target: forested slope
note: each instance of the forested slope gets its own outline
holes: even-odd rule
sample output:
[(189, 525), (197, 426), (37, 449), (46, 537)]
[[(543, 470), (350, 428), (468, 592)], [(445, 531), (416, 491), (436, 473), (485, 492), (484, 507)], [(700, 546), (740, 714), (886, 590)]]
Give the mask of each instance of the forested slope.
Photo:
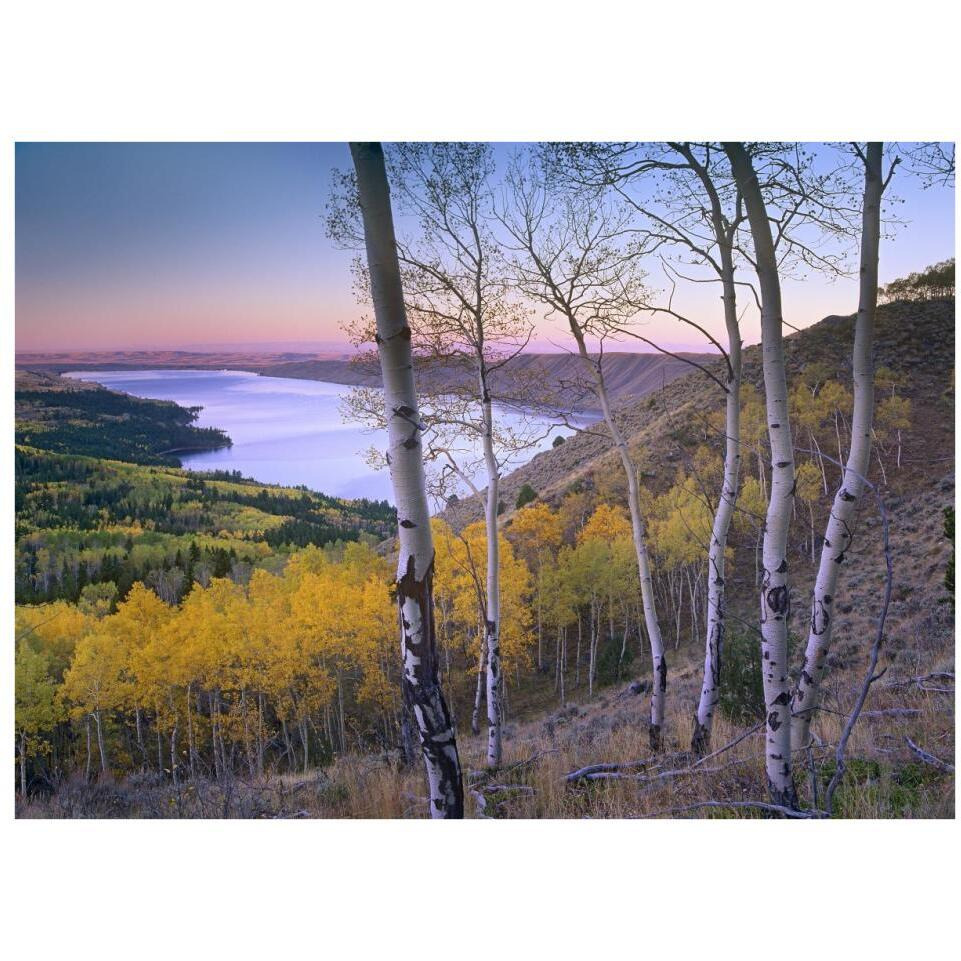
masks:
[(57, 375), (21, 370), (16, 375), (15, 411), (17, 443), (57, 452), (120, 459), (136, 463), (180, 466), (176, 451), (214, 449), (230, 446), (231, 440), (221, 429), (194, 427), (200, 409), (182, 407), (172, 402), (139, 398), (85, 382), (66, 379)]
[(308, 491), (267, 485), (229, 474), (194, 475), (179, 469), (137, 465), (108, 459), (81, 457), (18, 446), (16, 453), (16, 596), (18, 603), (39, 603), (63, 599), (76, 602), (83, 597), (107, 597), (110, 604), (124, 598), (135, 580), (145, 581), (170, 602), (182, 599), (195, 581), (205, 586), (213, 577), (248, 577), (252, 566), (280, 567), (292, 548), (365, 539), (375, 544), (388, 535), (394, 522), (394, 510), (385, 502), (347, 501)]

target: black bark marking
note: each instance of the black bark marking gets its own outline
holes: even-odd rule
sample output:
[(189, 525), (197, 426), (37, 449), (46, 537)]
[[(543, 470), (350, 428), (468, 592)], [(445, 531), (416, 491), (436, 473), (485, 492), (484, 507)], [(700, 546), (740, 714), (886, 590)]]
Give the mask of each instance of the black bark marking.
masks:
[(400, 521), (400, 526), (406, 529), (411, 529), (417, 527), (416, 523), (413, 522), (408, 519), (404, 519)]
[(789, 589), (785, 586), (779, 586), (769, 589), (766, 593), (766, 602), (767, 606), (774, 615), (776, 619), (788, 615), (790, 604)]
[[(410, 634), (410, 621), (401, 614), (403, 624), (402, 653), (404, 660), (404, 696), (409, 699), (415, 717), (419, 717), (418, 723), (423, 755), (428, 766), (438, 773), (438, 787), (442, 797), (432, 797), (432, 809), (447, 818), (463, 818), (464, 804), (463, 785), (454, 731), (449, 711), (440, 686), (433, 606), (433, 579), (434, 561), (432, 557), (422, 580), (416, 577), (415, 560), (412, 554), (407, 558), (404, 574), (396, 582), (396, 594), (400, 612), (408, 602), (414, 602), (420, 610), (422, 627), (418, 635)], [(413, 666), (408, 666), (407, 652), (413, 655)]]

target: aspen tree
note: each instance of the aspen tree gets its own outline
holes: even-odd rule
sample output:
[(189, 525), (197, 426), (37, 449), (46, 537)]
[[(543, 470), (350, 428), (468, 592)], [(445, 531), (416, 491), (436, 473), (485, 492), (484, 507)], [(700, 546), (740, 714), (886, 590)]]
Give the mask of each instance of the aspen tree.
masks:
[[(713, 718), (719, 696), (720, 666), (725, 626), (725, 560), (727, 540), (738, 492), (741, 455), (740, 421), (741, 347), (735, 276), (738, 233), (745, 216), (740, 194), (723, 162), (724, 151), (712, 143), (667, 142), (661, 143), (557, 145), (553, 150), (571, 178), (589, 186), (611, 188), (640, 215), (635, 231), (652, 250), (667, 246), (681, 250), (683, 263), (701, 264), (721, 285), (727, 349), (699, 324), (675, 310), (672, 297), (667, 305), (651, 308), (698, 330), (721, 352), (726, 368), (723, 378), (710, 375), (726, 395), (725, 418), (721, 431), (725, 441), (724, 471), (707, 548), (708, 585), (703, 683), (694, 721), (692, 748), (698, 754), (709, 750)], [(693, 627), (697, 629), (696, 611), (692, 608)], [(660, 350), (655, 342), (640, 338)]]
[(874, 406), (873, 342), (878, 292), (878, 264), (880, 241), (882, 196), (894, 170), (893, 164), (886, 177), (883, 170), (883, 144), (872, 141), (863, 147), (855, 145), (854, 149), (864, 171), (864, 186), (861, 235), (859, 304), (856, 318), (853, 359), (854, 403), (851, 427), (851, 447), (828, 521), (813, 594), (808, 637), (803, 664), (793, 696), (792, 707), (793, 715), (792, 748), (805, 748), (810, 740), (810, 730), (833, 633), (833, 607), (840, 570), (853, 538), (855, 512), (861, 497), (870, 459)]
[(762, 355), (768, 434), (772, 455), (771, 484), (762, 545), (763, 571), (761, 589), (762, 672), (766, 709), (766, 739), (765, 760), (769, 794), (774, 804), (796, 808), (798, 802), (791, 765), (791, 695), (787, 643), (790, 591), (788, 576), (787, 544), (794, 494), (794, 456), (787, 399), (787, 386), (784, 359), (780, 277), (777, 256), (766, 204), (748, 149), (742, 143), (731, 142), (725, 144), (734, 177), (744, 202), (751, 231), (761, 302)]
[[(657, 612), (644, 517), (641, 510), (638, 473), (624, 433), (615, 416), (605, 377), (604, 343), (622, 332), (639, 310), (644, 295), (643, 276), (639, 263), (640, 251), (625, 242), (628, 215), (598, 196), (550, 195), (534, 170), (524, 171), (516, 164), (508, 176), (509, 197), (501, 221), (512, 239), (516, 281), (525, 294), (561, 318), (569, 330), (585, 375), (602, 411), (604, 421), (624, 472), (646, 626), (652, 654), (653, 678), (649, 724), (651, 750), (660, 750), (667, 688), (667, 664)], [(597, 342), (599, 350), (592, 354), (587, 342)]]
[(420, 435), (421, 427), (413, 370), (410, 329), (407, 323), (383, 151), (379, 142), (350, 143), (357, 179), (357, 187), (363, 222), (371, 292), (377, 327), (377, 343), (381, 364), (388, 431), (388, 463), (398, 515), (399, 556), (396, 581), (404, 680), (419, 730), (430, 790), (430, 816), (437, 818), (462, 818), (464, 812), (463, 785), (454, 727), (440, 686), (432, 593), (434, 556)]

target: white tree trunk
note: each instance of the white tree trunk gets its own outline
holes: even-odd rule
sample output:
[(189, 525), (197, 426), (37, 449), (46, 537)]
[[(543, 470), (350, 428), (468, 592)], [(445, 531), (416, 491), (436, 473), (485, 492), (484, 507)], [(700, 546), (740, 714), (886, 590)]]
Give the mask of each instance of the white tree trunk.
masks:
[(787, 547), (795, 484), (795, 473), (784, 361), (781, 295), (777, 258), (766, 207), (752, 163), (742, 143), (727, 143), (725, 148), (744, 202), (752, 234), (761, 301), (762, 356), (768, 432), (772, 460), (770, 492), (762, 548), (763, 574), (761, 588), (762, 671), (766, 709), (766, 743), (765, 758), (769, 792), (773, 803), (794, 807), (798, 805), (791, 764), (791, 689), (787, 659), (787, 628), (790, 610)]
[(478, 661), (478, 668), (473, 711), (472, 713), (471, 728), (473, 734), (478, 735), (480, 731), (479, 722), (480, 707), (485, 686), (487, 647), (483, 640), (480, 645), (480, 649)]
[(483, 437), (483, 448), (488, 481), (485, 515), (487, 550), (485, 645), (487, 650), (487, 698), (488, 732), (487, 765), (492, 769), (500, 765), (502, 753), (501, 734), (502, 727), (501, 692), (502, 675), (499, 645), (500, 617), (498, 517), (499, 483), (499, 470), (494, 451), (492, 403), (486, 380), (482, 374), (481, 379), (484, 430)]
[(702, 756), (709, 751), (714, 714), (719, 700), (721, 663), (725, 630), (725, 554), (728, 534), (738, 494), (740, 462), (740, 391), (742, 371), (741, 345), (736, 306), (736, 293), (732, 253), (729, 246), (721, 246), (724, 313), (727, 331), (730, 367), (727, 383), (725, 431), (726, 435), (724, 467), (721, 494), (713, 522), (708, 561), (708, 587), (705, 653), (702, 687), (694, 723), (691, 751)]
[(794, 691), (792, 744), (795, 750), (805, 748), (810, 740), (810, 726), (818, 701), (818, 695), (833, 632), (833, 606), (840, 571), (853, 537), (854, 514), (863, 491), (863, 480), (869, 468), (873, 422), (874, 396), (873, 344), (877, 296), (881, 200), (884, 184), (882, 170), (882, 143), (869, 143), (866, 151), (865, 180), (862, 223), (859, 306), (856, 320), (853, 354), (854, 402), (849, 455), (827, 524), (814, 591), (804, 663)]
[(101, 714), (99, 710), (93, 713), (96, 728), (98, 747), (101, 763), (101, 768), (104, 775), (108, 774), (108, 764), (104, 737), (102, 727)]
[(399, 521), (399, 557), (396, 584), (404, 678), (419, 731), (430, 790), (430, 816), (437, 818), (463, 818), (463, 785), (454, 729), (439, 681), (433, 603), (433, 547), (423, 465), (420, 420), (414, 382), (410, 329), (407, 323), (383, 151), (380, 143), (350, 143), (357, 178), (383, 382), (388, 434), (388, 462)]
[(575, 321), (570, 318), (570, 327), (577, 343), (579, 353), (594, 381), (596, 395), (601, 405), (605, 420), (620, 458), (626, 477), (633, 538), (638, 566), (644, 617), (651, 648), (653, 671), (649, 726), (649, 737), (651, 749), (656, 752), (660, 749), (662, 729), (664, 721), (667, 680), (667, 665), (659, 623), (657, 618), (651, 569), (646, 539), (646, 527), (640, 507), (637, 474), (625, 438), (615, 421), (599, 360), (597, 364), (590, 358), (583, 336)]

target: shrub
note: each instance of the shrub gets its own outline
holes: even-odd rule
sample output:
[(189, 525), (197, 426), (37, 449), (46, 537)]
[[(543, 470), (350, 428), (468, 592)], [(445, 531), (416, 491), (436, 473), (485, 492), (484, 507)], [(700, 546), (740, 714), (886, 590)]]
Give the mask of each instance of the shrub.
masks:
[[(722, 712), (734, 723), (752, 723), (763, 719), (765, 715), (760, 637), (757, 633), (740, 630), (733, 630), (728, 626), (723, 646), (721, 660), (721, 688), (719, 702)], [(799, 648), (798, 636), (788, 633), (788, 665), (793, 664), (795, 651)]]
[(754, 634), (743, 631), (733, 631), (728, 627), (722, 650), (719, 706), (722, 712), (733, 722), (744, 724), (759, 721), (764, 715), (765, 705), (763, 691), (760, 640)]
[(559, 435), (554, 438), (552, 445), (553, 448), (556, 448), (560, 446), (565, 443), (565, 436)]
[(516, 508), (519, 509), (536, 499), (537, 493), (530, 484), (526, 483), (519, 490), (516, 501)]

